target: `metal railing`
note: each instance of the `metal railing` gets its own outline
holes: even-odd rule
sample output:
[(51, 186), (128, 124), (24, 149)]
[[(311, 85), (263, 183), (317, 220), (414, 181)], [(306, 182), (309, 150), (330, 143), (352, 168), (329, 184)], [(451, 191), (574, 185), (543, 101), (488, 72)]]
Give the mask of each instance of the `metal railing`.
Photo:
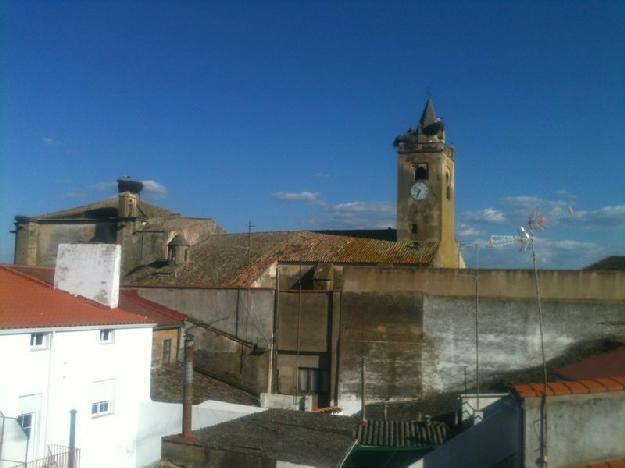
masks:
[(73, 450), (66, 446), (54, 444), (48, 444), (48, 454), (46, 457), (31, 461), (25, 464), (19, 464), (14, 466), (13, 468), (80, 468), (80, 449), (76, 448)]

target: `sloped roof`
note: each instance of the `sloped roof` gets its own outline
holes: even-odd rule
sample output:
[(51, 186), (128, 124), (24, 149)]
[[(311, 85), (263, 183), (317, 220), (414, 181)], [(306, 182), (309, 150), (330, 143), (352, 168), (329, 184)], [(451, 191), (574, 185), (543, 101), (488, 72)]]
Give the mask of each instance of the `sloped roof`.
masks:
[(263, 232), (248, 234), (232, 234), (214, 235), (190, 248), (190, 261), (183, 266), (141, 267), (126, 277), (126, 284), (145, 285), (171, 284), (176, 285), (246, 287), (274, 262), (289, 263), (380, 264), (430, 265), (438, 248), (437, 242), (416, 244), (409, 242), (394, 242), (375, 239), (301, 231), (302, 232)]
[(434, 445), (442, 445), (449, 437), (449, 428), (446, 423), (435, 421), (410, 421), (373, 420), (369, 419), (366, 424), (358, 426), (358, 440), (360, 445), (394, 447), (414, 447)]
[(609, 256), (600, 260), (585, 267), (584, 270), (625, 270), (625, 256)]
[(625, 346), (618, 349), (600, 354), (567, 366), (562, 367), (552, 372), (558, 377), (571, 380), (605, 378), (615, 375), (625, 375)]
[[(340, 465), (355, 441), (355, 431), (359, 421), (352, 417), (278, 409), (269, 409), (213, 426), (193, 431), (196, 444), (205, 446), (208, 451), (212, 447), (218, 449), (264, 456), (270, 459), (289, 462), (295, 465), (313, 466), (321, 468), (333, 468)], [(169, 436), (169, 440), (175, 440), (180, 436)]]
[[(139, 296), (136, 290), (130, 289), (120, 289), (119, 307), (128, 312), (132, 312), (141, 316), (147, 317), (150, 322), (155, 323), (160, 327), (169, 326), (180, 326), (186, 319), (186, 315), (164, 306)], [(19, 265), (6, 265), (5, 268), (41, 281), (50, 286), (54, 285), (54, 267), (46, 267)]]
[[(587, 379), (556, 382), (547, 382), (547, 396), (557, 396), (575, 394), (583, 394), (607, 392), (621, 391), (625, 391), (625, 376), (614, 376), (609, 378)], [(517, 395), (522, 398), (531, 398), (545, 396), (545, 389), (543, 383), (532, 383), (530, 384), (520, 384), (514, 385), (514, 390)]]
[[(38, 219), (49, 220), (54, 219), (93, 218), (100, 219), (108, 217), (112, 218), (117, 216), (118, 200), (117, 196), (107, 199), (84, 205), (64, 210), (47, 213), (37, 216), (31, 218)], [(159, 217), (180, 216), (179, 214), (145, 202), (141, 200), (139, 204), (140, 210), (145, 217)]]
[(136, 314), (121, 308), (111, 309), (90, 300), (55, 289), (50, 285), (32, 277), (27, 276), (0, 265), (0, 329), (19, 329), (119, 325), (139, 325), (149, 326), (154, 323), (148, 317)]

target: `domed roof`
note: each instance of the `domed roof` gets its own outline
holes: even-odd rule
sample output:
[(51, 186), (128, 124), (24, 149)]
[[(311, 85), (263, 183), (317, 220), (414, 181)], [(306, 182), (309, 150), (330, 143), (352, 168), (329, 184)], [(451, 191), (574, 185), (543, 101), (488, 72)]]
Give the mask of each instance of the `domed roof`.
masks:
[(177, 234), (171, 241), (169, 244), (171, 246), (189, 246), (190, 244), (182, 234)]

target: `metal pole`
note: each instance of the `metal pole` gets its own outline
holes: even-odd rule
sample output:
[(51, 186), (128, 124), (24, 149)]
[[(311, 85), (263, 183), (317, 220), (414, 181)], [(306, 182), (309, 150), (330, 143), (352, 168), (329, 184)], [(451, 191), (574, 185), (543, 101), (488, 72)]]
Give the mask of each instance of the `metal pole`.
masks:
[(534, 244), (534, 238), (532, 237), (530, 242), (532, 251), (532, 258), (535, 281), (535, 287), (539, 320), (539, 328), (543, 374), (544, 391), (541, 400), (541, 409), (540, 434), (541, 439), (540, 448), (540, 459), (539, 461), (541, 468), (547, 468), (547, 397), (548, 381), (544, 346), (543, 323), (543, 319), (541, 301), (538, 273), (536, 263), (536, 258)]
[(361, 359), (361, 418), (362, 422), (367, 422), (366, 415), (366, 359), (364, 356)]
[(75, 468), (76, 464), (76, 454), (75, 439), (76, 423), (76, 419), (77, 409), (70, 409), (70, 419), (69, 442), (68, 463), (67, 468)]
[(475, 330), (476, 374), (476, 408), (479, 412), (480, 406), (480, 390), (479, 367), (479, 244), (475, 243), (476, 260), (475, 277)]
[(192, 416), (193, 394), (193, 366), (194, 336), (188, 333), (185, 336), (184, 368), (183, 402), (183, 404), (182, 436), (187, 439), (192, 439)]

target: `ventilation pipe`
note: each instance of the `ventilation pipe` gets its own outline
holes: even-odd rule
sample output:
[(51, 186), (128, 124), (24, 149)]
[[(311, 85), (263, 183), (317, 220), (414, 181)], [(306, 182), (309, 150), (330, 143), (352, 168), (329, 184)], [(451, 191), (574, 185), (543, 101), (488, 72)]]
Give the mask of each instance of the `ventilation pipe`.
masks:
[(184, 343), (184, 373), (183, 398), (182, 436), (186, 439), (192, 439), (192, 418), (193, 396), (193, 365), (194, 343), (194, 336), (186, 332)]

